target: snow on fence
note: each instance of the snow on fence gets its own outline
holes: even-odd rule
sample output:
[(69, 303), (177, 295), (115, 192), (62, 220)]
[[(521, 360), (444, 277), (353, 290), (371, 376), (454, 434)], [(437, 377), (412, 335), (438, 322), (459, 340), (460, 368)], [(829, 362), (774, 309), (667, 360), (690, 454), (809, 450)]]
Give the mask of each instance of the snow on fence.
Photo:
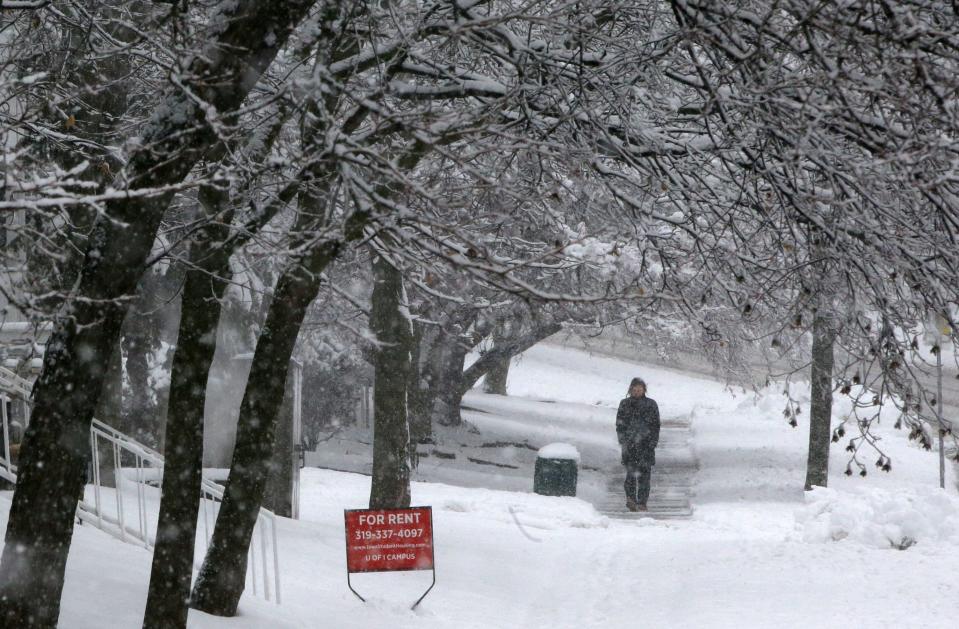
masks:
[[(125, 542), (136, 544), (152, 550), (154, 546), (164, 462), (163, 455), (95, 418), (90, 429), (91, 463), (87, 476), (83, 498), (78, 503), (77, 516), (81, 522), (90, 524)], [(280, 581), (276, 518), (272, 512), (261, 508), (251, 542), (247, 578), (254, 595), (280, 604)], [(13, 449), (11, 406), (15, 400), (24, 403), (24, 421), (29, 418), (30, 383), (0, 366), (0, 420), (2, 427), (3, 446), (0, 450), (0, 478), (16, 483), (16, 467)], [(204, 546), (197, 555), (202, 557), (209, 542), (225, 487), (204, 476), (202, 480), (201, 512)]]

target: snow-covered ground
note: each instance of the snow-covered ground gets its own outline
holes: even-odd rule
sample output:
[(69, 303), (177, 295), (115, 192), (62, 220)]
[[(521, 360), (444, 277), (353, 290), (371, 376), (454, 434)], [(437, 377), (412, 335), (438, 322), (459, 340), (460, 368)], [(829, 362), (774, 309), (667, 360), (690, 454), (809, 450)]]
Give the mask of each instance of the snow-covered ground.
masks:
[[(844, 475), (847, 453), (839, 446), (832, 454), (830, 488), (803, 495), (806, 428), (802, 414), (797, 430), (785, 424), (781, 393), (771, 390), (759, 395), (728, 391), (718, 382), (650, 364), (637, 364), (547, 345), (534, 348), (516, 361), (509, 380), (510, 398), (469, 393), (467, 419), (481, 431), (475, 442), (524, 442), (530, 445), (488, 448), (488, 457), (511, 467), (432, 457), (423, 460), (419, 477), (446, 481), (413, 483), (413, 503), (433, 506), (438, 585), (415, 612), (407, 608), (430, 583), (426, 572), (356, 575), (352, 582), (370, 601), (362, 604), (346, 588), (343, 509), (365, 506), (370, 478), (359, 474), (308, 468), (303, 471), (301, 521), (280, 520), (280, 542), (284, 603), (278, 607), (247, 595), (239, 619), (219, 619), (192, 613), (191, 627), (469, 628), (563, 627), (954, 627), (959, 584), (952, 568), (959, 559), (959, 504), (952, 471), (947, 492), (938, 491), (936, 456), (917, 447), (885, 419), (879, 432), (894, 469), (888, 474), (871, 467), (866, 477)], [(701, 467), (695, 490), (693, 518), (687, 521), (609, 520), (580, 498), (546, 498), (529, 493), (528, 466), (535, 448), (558, 440), (575, 444), (590, 472), (580, 479), (587, 484), (616, 462), (613, 411), (633, 375), (645, 377), (665, 416), (691, 415)], [(139, 627), (151, 559), (149, 553), (88, 527), (78, 527), (69, 561), (61, 627)], [(0, 495), (0, 512), (4, 521), (10, 494)], [(437, 447), (456, 451), (453, 434)]]

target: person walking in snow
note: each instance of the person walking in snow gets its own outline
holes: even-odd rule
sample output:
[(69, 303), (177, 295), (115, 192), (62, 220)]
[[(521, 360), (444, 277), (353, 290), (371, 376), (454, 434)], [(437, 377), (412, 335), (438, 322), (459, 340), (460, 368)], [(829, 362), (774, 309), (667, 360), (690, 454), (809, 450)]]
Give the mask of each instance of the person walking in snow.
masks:
[(655, 463), (655, 449), (658, 443), (660, 431), (660, 417), (657, 403), (646, 395), (647, 387), (644, 381), (637, 377), (632, 380), (626, 398), (621, 401), (617, 412), (616, 423), (617, 434), (622, 453), (621, 460), (627, 471), (624, 487), (627, 499), (627, 508), (631, 511), (647, 511), (646, 505), (650, 491), (651, 468)]

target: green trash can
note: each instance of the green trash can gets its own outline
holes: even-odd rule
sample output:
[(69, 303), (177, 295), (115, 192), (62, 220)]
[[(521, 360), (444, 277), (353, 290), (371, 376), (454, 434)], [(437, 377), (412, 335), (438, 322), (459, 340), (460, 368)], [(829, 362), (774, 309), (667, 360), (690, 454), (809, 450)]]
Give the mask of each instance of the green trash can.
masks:
[(534, 493), (550, 496), (575, 496), (577, 486), (579, 454), (575, 447), (569, 444), (561, 443), (553, 443), (539, 449), (534, 471)]

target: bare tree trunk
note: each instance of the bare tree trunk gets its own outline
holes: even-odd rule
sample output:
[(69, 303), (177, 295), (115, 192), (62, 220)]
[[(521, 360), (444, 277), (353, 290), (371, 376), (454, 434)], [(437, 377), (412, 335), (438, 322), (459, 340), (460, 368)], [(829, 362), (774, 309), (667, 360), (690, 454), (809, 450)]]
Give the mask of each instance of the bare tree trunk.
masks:
[[(426, 339), (422, 324), (413, 321), (412, 328), (410, 370), (407, 386), (407, 398), (409, 421), (412, 444), (425, 443), (432, 441), (432, 430), (431, 411), (433, 403), (432, 389), (428, 365), (423, 362), (431, 355), (429, 349), (424, 347)], [(414, 467), (417, 463), (416, 449), (414, 444), (411, 448), (411, 456)]]
[(516, 336), (493, 347), (493, 349), (485, 353), (462, 374), (461, 381), (462, 395), (476, 384), (479, 378), (488, 374), (490, 369), (515, 356), (524, 352), (537, 343), (560, 331), (563, 327), (557, 323), (540, 323), (524, 334)]
[(300, 444), (294, 443), (294, 412), (295, 393), (293, 389), (295, 378), (292, 368), (288, 373), (284, 388), (283, 401), (277, 416), (273, 452), (269, 464), (269, 472), (264, 497), (263, 506), (278, 515), (290, 518), (294, 516), (293, 499), (294, 473), (296, 446)]
[(407, 304), (402, 273), (389, 260), (374, 254), (372, 304), (370, 326), (376, 337), (378, 344), (374, 351), (374, 431), (372, 477), (369, 507), (373, 509), (409, 507), (411, 498), (410, 491), (411, 458), (407, 392), (410, 370), (412, 333), (408, 316), (405, 312)]
[(160, 425), (157, 406), (152, 394), (149, 379), (150, 372), (149, 361), (157, 348), (159, 335), (158, 322), (151, 312), (158, 307), (146, 293), (157, 289), (148, 279), (153, 273), (149, 272), (144, 274), (138, 295), (125, 320), (121, 346), (125, 360), (123, 372), (127, 386), (124, 391), (120, 421), (112, 425), (141, 442), (153, 448), (159, 449)]
[(122, 411), (122, 393), (123, 375), (121, 345), (117, 344), (111, 352), (95, 413), (98, 419), (114, 426), (118, 426)]
[[(57, 623), (66, 559), (72, 537), (75, 510), (89, 456), (89, 428), (104, 376), (103, 366), (117, 343), (126, 306), (119, 298), (133, 293), (151, 249), (159, 223), (174, 194), (170, 191), (152, 196), (129, 195), (105, 203), (106, 218), (98, 220), (85, 255), (76, 292), (79, 297), (58, 324), (47, 345), (42, 372), (34, 388), (34, 411), (25, 436), (17, 485), (10, 512), (0, 570), (0, 624), (12, 627), (51, 627)], [(311, 6), (313, 0), (239, 1), (221, 9), (229, 12), (224, 29), (212, 45), (214, 50), (231, 49), (231, 54), (197, 55), (184, 76), (191, 77), (191, 90), (173, 89), (143, 135), (142, 149), (132, 157), (126, 170), (132, 188), (161, 188), (183, 180), (215, 136), (204, 120), (209, 111), (229, 113), (237, 108)], [(208, 103), (209, 107), (198, 107), (194, 99)], [(182, 132), (197, 127), (195, 134)]]
[[(457, 426), (462, 424), (461, 406), (464, 395), (492, 368), (527, 350), (538, 342), (558, 332), (562, 327), (556, 323), (542, 323), (534, 326), (530, 331), (501, 343), (483, 355), (468, 368), (464, 370), (465, 360), (468, 349), (461, 339), (445, 348), (434, 410), (435, 417), (442, 425)], [(483, 339), (481, 330), (474, 339), (475, 344)]]
[(461, 403), (463, 397), (470, 387), (464, 384), (463, 375), (467, 349), (460, 338), (444, 349), (441, 364), (442, 373), (440, 374), (434, 406), (436, 418), (441, 425), (455, 427), (462, 425)]
[[(484, 392), (492, 394), (507, 395), (507, 384), (511, 357), (505, 357), (494, 362), (485, 374), (484, 385)], [(504, 326), (509, 325), (509, 321), (495, 328), (493, 336), (493, 349), (497, 348), (507, 342), (508, 337), (505, 333)]]
[(502, 360), (490, 368), (485, 377), (484, 384), (484, 391), (487, 393), (502, 395), (507, 395), (507, 384), (510, 364), (510, 360)]
[(338, 252), (340, 243), (330, 242), (316, 247), (302, 264), (295, 264), (280, 277), (255, 352), (239, 415), (236, 439), (229, 478), (210, 544), (192, 593), (191, 607), (219, 616), (234, 616), (244, 589), (249, 544), (264, 495), (274, 445), (276, 418), (280, 409), (290, 360), (302, 322), (320, 287), (322, 271)]
[[(3, 627), (51, 627), (56, 625), (67, 553), (72, 535), (75, 510), (84, 482), (85, 468), (89, 458), (89, 425), (104, 377), (104, 365), (115, 345), (121, 317), (111, 307), (101, 315), (84, 311), (82, 321), (92, 321), (88, 327), (78, 329), (74, 319), (60, 322), (46, 350), (43, 371), (34, 389), (34, 409), (22, 447), (17, 484), (7, 528), (0, 580), (0, 608)], [(76, 358), (79, 351), (87, 352), (85, 356)]]
[(155, 365), (160, 369), (172, 367), (173, 351), (165, 355), (159, 353), (165, 340), (175, 345), (178, 327), (181, 301), (179, 297), (185, 282), (186, 266), (182, 261), (189, 255), (189, 241), (186, 247), (178, 247), (170, 252), (165, 271), (161, 272), (156, 268), (150, 269), (142, 276), (137, 288), (137, 293), (124, 320), (121, 343), (124, 359), (124, 382), (121, 417), (114, 427), (160, 452), (164, 450), (163, 435), (169, 389), (152, 380), (153, 361), (162, 358), (166, 365)]
[(414, 322), (414, 334), (419, 340), (414, 351), (413, 371), (408, 396), (412, 440), (416, 443), (431, 443), (433, 438), (433, 423), (437, 399), (443, 379), (443, 357), (447, 348), (448, 337), (435, 327), (426, 327)]
[(811, 378), (810, 423), (809, 444), (805, 485), (807, 492), (815, 486), (826, 487), (828, 483), (828, 474), (829, 452), (831, 437), (831, 415), (833, 388), (832, 383), (835, 334), (830, 317), (820, 308), (815, 315), (812, 330), (813, 336)]
[[(121, 345), (117, 344), (113, 349), (107, 367), (99, 398), (95, 410), (94, 417), (112, 426), (118, 426), (122, 411), (122, 382), (123, 378)], [(116, 487), (113, 445), (103, 440), (98, 440), (99, 479), (101, 484), (106, 487)]]
[[(165, 461), (159, 518), (143, 627), (161, 629), (186, 626), (192, 577), (197, 519), (201, 495), (204, 413), (208, 378), (216, 347), (216, 332), (222, 306), (221, 300), (230, 278), (223, 276), (229, 265), (230, 250), (221, 245), (229, 233), (228, 221), (212, 222), (191, 249), (191, 264), (187, 272), (183, 290), (178, 339), (172, 366), (168, 417), (165, 433)], [(209, 249), (210, 242), (220, 244)]]

